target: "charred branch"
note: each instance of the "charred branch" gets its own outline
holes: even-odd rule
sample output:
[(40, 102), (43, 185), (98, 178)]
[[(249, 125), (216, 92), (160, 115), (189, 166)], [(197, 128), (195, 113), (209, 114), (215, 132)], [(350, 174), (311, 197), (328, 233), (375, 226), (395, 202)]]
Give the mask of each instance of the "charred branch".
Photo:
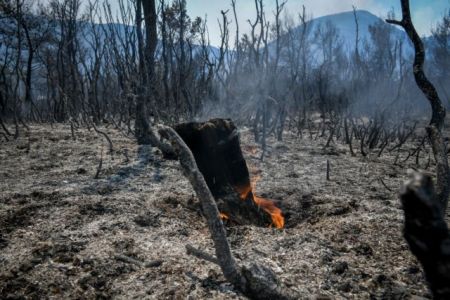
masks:
[(216, 256), (226, 279), (237, 286), (245, 286), (245, 282), (242, 277), (238, 269), (227, 240), (225, 230), (219, 215), (219, 210), (202, 174), (198, 168), (194, 157), (191, 151), (180, 136), (172, 128), (166, 127), (162, 127), (159, 131), (162, 137), (166, 138), (171, 144), (178, 158), (184, 174), (192, 185), (201, 203), (208, 225), (208, 227), (214, 243), (216, 251)]
[(416, 175), (414, 179), (406, 185), (401, 194), (401, 199), (405, 216), (404, 236), (408, 243), (412, 252), (422, 264), (429, 286), (435, 299), (450, 299), (450, 234), (444, 216), (445, 207), (443, 205), (435, 191), (431, 178), (423, 175)]
[(392, 20), (386, 20), (386, 22), (403, 27), (414, 46), (415, 56), (413, 66), (413, 72), (416, 83), (430, 103), (432, 110), (432, 116), (427, 131), (431, 143), (434, 156), (437, 166), (437, 194), (440, 201), (446, 209), (450, 192), (450, 172), (447, 155), (447, 151), (442, 134), (446, 114), (446, 110), (440, 99), (437, 91), (434, 86), (429, 80), (425, 74), (424, 70), (425, 54), (425, 49), (422, 41), (413, 24), (411, 16), (409, 0), (401, 0), (402, 14), (402, 21)]
[[(180, 136), (172, 128), (166, 127), (161, 127), (159, 131), (162, 136), (170, 141), (177, 155), (184, 174), (188, 179), (192, 185), (201, 203), (208, 225), (209, 230), (215, 246), (217, 261), (226, 279), (251, 299), (296, 299), (300, 297), (285, 287), (281, 286), (273, 272), (265, 267), (254, 264), (240, 268), (237, 264), (231, 251), (230, 246), (226, 237), (226, 232), (223, 224), (220, 218), (219, 212), (213, 196), (202, 174), (198, 168), (193, 154)], [(193, 248), (188, 247), (189, 251), (199, 257), (205, 258), (216, 263), (216, 259), (209, 255), (201, 254)]]

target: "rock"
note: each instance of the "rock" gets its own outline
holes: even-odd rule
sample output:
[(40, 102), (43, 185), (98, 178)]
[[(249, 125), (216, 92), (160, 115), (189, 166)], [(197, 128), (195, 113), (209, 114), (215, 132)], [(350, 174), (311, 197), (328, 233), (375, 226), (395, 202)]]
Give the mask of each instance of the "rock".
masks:
[(340, 291), (347, 293), (351, 291), (352, 290), (352, 286), (350, 282), (345, 282), (340, 284), (339, 284), (337, 288)]
[(141, 215), (137, 216), (134, 218), (134, 222), (138, 225), (142, 227), (156, 227), (160, 226), (159, 215), (155, 214), (147, 214), (145, 215)]
[(82, 175), (87, 173), (87, 170), (84, 168), (78, 168), (76, 171), (77, 174)]
[(373, 249), (367, 244), (363, 243), (355, 247), (354, 249), (357, 254), (365, 256), (372, 256), (373, 254)]
[(331, 254), (329, 253), (325, 253), (321, 258), (322, 265), (323, 264), (325, 265), (331, 263), (333, 260), (333, 258)]
[(382, 284), (388, 281), (389, 278), (384, 274), (379, 274), (375, 276), (374, 281), (378, 283), (378, 284)]
[(340, 275), (344, 273), (348, 270), (348, 263), (344, 261), (340, 261), (335, 264), (332, 270), (333, 273)]

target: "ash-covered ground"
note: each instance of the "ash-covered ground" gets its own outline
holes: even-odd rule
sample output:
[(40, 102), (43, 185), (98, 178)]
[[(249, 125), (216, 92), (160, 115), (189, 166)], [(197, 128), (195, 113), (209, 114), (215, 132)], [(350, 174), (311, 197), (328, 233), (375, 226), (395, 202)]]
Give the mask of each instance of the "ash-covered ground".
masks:
[[(112, 155), (108, 153), (108, 145), (102, 136), (85, 129), (75, 131), (76, 140), (72, 139), (70, 127), (66, 125), (35, 125), (18, 140), (0, 143), (0, 298), (120, 298), (177, 299), (246, 299), (226, 282), (217, 266), (187, 255), (185, 245), (190, 244), (210, 253), (214, 253), (211, 239), (197, 199), (189, 183), (183, 176), (178, 162), (164, 160), (158, 150), (146, 147), (139, 148), (134, 141), (115, 129), (102, 127), (112, 139), (114, 147)], [(284, 142), (270, 141), (268, 154), (262, 163), (259, 159), (261, 153), (248, 130), (241, 129), (241, 144), (251, 172), (260, 176), (256, 189), (256, 195), (278, 200), (286, 215), (286, 228), (281, 230), (251, 226), (235, 226), (227, 228), (232, 250), (239, 263), (255, 261), (271, 268), (285, 285), (308, 298), (327, 295), (334, 299), (408, 299), (415, 296), (429, 298), (423, 274), (402, 236), (403, 215), (398, 197), (398, 192), (410, 167), (419, 168), (427, 163), (426, 157), (416, 166), (413, 159), (402, 165), (407, 151), (400, 151), (399, 165), (393, 165), (397, 151), (378, 158), (376, 152), (365, 158), (360, 155), (352, 158), (346, 145), (335, 144), (324, 150), (325, 139), (301, 138), (286, 132)], [(99, 179), (94, 179), (101, 156), (104, 160)], [(326, 180), (326, 160), (331, 164), (331, 180)]]

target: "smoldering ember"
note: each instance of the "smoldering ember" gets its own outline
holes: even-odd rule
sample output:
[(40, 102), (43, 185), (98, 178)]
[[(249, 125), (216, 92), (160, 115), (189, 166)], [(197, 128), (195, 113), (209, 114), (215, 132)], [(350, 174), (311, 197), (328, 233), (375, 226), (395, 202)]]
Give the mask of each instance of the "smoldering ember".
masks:
[(0, 299), (450, 299), (450, 246), (448, 198), (450, 193), (449, 148), (450, 128), (446, 111), (450, 106), (450, 2), (437, 0), (356, 1), (302, 0), (0, 0)]

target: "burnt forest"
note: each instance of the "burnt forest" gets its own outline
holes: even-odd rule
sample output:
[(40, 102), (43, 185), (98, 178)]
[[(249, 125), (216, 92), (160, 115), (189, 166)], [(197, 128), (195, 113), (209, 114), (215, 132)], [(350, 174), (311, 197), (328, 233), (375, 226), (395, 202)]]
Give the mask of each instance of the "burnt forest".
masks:
[(0, 0), (0, 299), (382, 299), (450, 299), (450, 178), (449, 161), (450, 119), (445, 112), (450, 108), (450, 3), (446, 0), (224, 0)]

